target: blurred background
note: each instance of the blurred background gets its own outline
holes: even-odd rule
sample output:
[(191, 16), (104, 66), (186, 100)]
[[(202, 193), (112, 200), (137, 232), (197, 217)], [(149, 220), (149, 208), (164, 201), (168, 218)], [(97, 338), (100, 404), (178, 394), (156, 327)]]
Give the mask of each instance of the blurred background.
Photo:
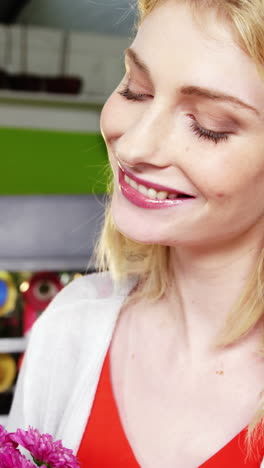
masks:
[(107, 156), (104, 143), (99, 130), (100, 112), (105, 101), (124, 75), (123, 52), (135, 36), (136, 0), (42, 0), (0, 0), (0, 214), (2, 221), (0, 225), (0, 424), (5, 424), (12, 400), (17, 378), (32, 325), (58, 292), (76, 277), (93, 272), (92, 253), (103, 219), (107, 179)]

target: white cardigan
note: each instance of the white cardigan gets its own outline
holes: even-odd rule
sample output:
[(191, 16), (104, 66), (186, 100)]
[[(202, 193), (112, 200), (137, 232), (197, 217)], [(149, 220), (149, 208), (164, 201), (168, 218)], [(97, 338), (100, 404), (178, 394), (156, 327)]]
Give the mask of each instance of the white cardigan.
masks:
[(61, 439), (66, 447), (77, 453), (92, 405), (105, 355), (108, 349), (121, 306), (134, 284), (135, 280), (124, 283), (117, 288), (113, 284), (108, 273), (85, 275), (73, 281), (59, 293), (35, 323), (32, 329), (25, 357), (18, 380), (10, 413), (6, 427), (7, 431), (14, 431), (18, 428), (26, 429), (30, 425), (38, 429), (42, 433), (51, 433), (56, 440)]
[[(18, 428), (26, 429), (30, 425), (38, 429), (42, 433), (51, 433), (56, 440), (61, 439), (64, 445), (77, 453), (85, 429), (92, 405), (105, 355), (108, 349), (119, 313), (122, 304), (135, 283), (134, 278), (116, 288), (113, 284), (108, 273), (103, 273), (84, 276), (72, 282), (59, 293), (33, 326), (26, 354), (17, 384), (14, 398), (6, 429), (13, 432)], [(264, 459), (260, 467), (264, 468)]]

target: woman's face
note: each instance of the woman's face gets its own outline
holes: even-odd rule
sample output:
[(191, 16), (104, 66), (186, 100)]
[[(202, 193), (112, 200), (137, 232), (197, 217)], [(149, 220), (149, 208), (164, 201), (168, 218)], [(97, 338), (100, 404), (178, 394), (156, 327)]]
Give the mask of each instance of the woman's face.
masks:
[[(264, 217), (264, 85), (253, 62), (236, 43), (231, 28), (227, 22), (221, 21), (215, 11), (208, 11), (199, 24), (194, 19), (187, 5), (169, 0), (148, 14), (131, 46), (132, 52), (127, 52), (125, 57), (126, 73), (121, 83), (106, 102), (101, 117), (101, 128), (107, 147), (114, 178), (114, 191), (112, 203), (113, 218), (118, 229), (128, 237), (139, 242), (190, 246), (217, 245), (241, 240), (250, 233), (261, 243), (262, 237), (262, 225)], [(138, 184), (124, 180), (124, 174), (117, 163), (119, 158), (122, 169)], [(193, 197), (184, 198), (183, 193)]]

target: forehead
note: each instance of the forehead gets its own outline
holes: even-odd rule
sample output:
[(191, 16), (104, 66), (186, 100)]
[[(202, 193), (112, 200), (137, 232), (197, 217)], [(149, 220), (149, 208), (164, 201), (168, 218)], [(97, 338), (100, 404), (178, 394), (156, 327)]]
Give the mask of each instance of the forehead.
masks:
[(200, 87), (218, 88), (224, 93), (233, 94), (242, 100), (246, 101), (263, 113), (264, 99), (264, 82), (261, 78), (254, 62), (239, 46), (231, 25), (225, 20), (220, 18), (216, 11), (212, 9), (199, 13), (198, 22), (185, 2), (178, 3), (173, 0), (168, 0), (157, 7), (144, 19), (132, 44), (133, 48), (150, 69), (155, 87), (166, 88), (168, 89), (183, 86), (190, 83)]

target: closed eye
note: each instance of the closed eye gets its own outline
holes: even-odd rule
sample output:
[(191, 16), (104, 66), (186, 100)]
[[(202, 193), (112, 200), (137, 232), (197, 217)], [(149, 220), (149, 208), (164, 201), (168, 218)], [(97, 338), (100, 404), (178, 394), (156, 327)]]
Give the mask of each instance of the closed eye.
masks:
[(190, 126), (193, 131), (198, 137), (199, 138), (201, 138), (212, 141), (217, 144), (218, 142), (222, 141), (226, 141), (229, 137), (230, 133), (224, 132), (217, 132), (203, 127), (195, 120), (193, 116), (190, 116), (192, 120)]
[(130, 90), (128, 86), (124, 86), (126, 87), (122, 90), (117, 93), (119, 94), (128, 100), (137, 101), (143, 100), (145, 98), (150, 96), (147, 94), (135, 93)]
[[(226, 141), (231, 133), (223, 132), (216, 132), (212, 130), (203, 127), (195, 120), (193, 116), (190, 116), (192, 119), (190, 126), (193, 131), (195, 135), (197, 135), (199, 139), (202, 138), (213, 142), (216, 144), (221, 141)], [(121, 96), (128, 100), (136, 102), (144, 101), (144, 99), (150, 97), (150, 95), (141, 93), (136, 93), (132, 92), (128, 86), (126, 85), (124, 89), (118, 92)]]

